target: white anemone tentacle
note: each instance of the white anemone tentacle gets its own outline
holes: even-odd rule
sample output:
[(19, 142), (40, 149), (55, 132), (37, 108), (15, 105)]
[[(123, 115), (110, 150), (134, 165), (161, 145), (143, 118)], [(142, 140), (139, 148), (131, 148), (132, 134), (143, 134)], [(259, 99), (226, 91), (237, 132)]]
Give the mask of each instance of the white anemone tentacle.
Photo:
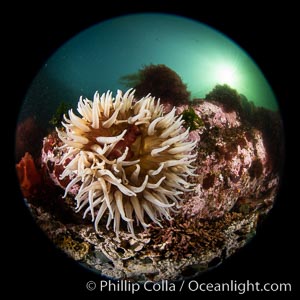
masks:
[[(110, 91), (100, 95), (96, 91), (93, 101), (80, 97), (77, 110), (80, 116), (75, 115), (73, 110), (69, 110), (62, 123), (63, 129), (57, 129), (58, 136), (63, 143), (60, 147), (63, 153), (58, 162), (64, 168), (60, 176), (60, 180), (68, 180), (64, 197), (75, 190), (76, 212), (83, 210), (83, 217), (90, 217), (98, 233), (103, 229), (103, 225), (109, 228), (113, 221), (113, 229), (118, 237), (122, 223), (127, 224), (127, 228), (134, 236), (136, 228), (141, 225), (144, 229), (149, 226), (149, 222), (153, 222), (162, 227), (162, 219), (170, 220), (182, 201), (183, 193), (190, 191), (193, 186), (189, 181), (189, 176), (194, 176), (193, 153), (196, 143), (188, 140), (189, 130), (184, 129), (182, 118), (177, 116), (175, 106), (169, 113), (165, 114), (163, 105), (150, 94), (137, 101), (134, 96), (134, 90), (130, 89), (123, 94), (119, 89), (115, 98)], [(101, 222), (106, 217), (106, 223)]]

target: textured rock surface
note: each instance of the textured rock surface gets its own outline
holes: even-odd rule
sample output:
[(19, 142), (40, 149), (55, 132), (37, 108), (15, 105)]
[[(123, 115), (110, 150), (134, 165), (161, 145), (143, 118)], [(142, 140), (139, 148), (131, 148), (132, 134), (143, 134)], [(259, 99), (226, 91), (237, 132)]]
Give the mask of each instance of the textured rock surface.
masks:
[[(218, 264), (245, 244), (254, 234), (261, 215), (266, 214), (272, 206), (278, 188), (279, 174), (270, 167), (262, 133), (258, 130), (242, 121), (236, 112), (226, 113), (220, 105), (205, 101), (199, 101), (192, 106), (204, 124), (190, 133), (190, 140), (197, 140), (197, 159), (195, 163), (197, 168), (197, 176), (189, 178), (195, 185), (193, 192), (186, 193), (181, 207), (171, 222), (163, 221), (163, 228), (152, 225), (146, 230), (140, 229), (133, 238), (124, 227), (120, 232), (118, 240), (113, 231), (106, 231), (105, 221), (100, 224), (100, 234), (95, 233), (89, 214), (84, 221), (81, 213), (75, 213), (75, 203), (71, 195), (63, 199), (63, 189), (67, 183), (58, 179), (63, 167), (56, 165), (57, 157), (63, 153), (58, 149), (59, 143), (54, 133), (45, 138), (42, 153), (42, 168), (45, 172), (44, 177), (45, 183), (39, 194), (28, 198), (29, 205), (39, 225), (56, 245), (74, 259), (104, 275), (118, 279), (145, 280), (180, 279), (193, 276)], [(181, 113), (187, 106), (177, 107), (177, 112)]]
[(202, 102), (195, 107), (195, 111), (201, 116), (206, 126), (198, 131), (199, 136), (197, 166), (198, 177), (194, 179), (197, 184), (194, 192), (186, 196), (187, 200), (181, 210), (189, 217), (195, 216), (200, 219), (211, 219), (222, 216), (231, 210), (236, 206), (240, 210), (255, 210), (259, 209), (266, 210), (270, 208), (276, 194), (279, 180), (278, 174), (273, 174), (267, 163), (267, 155), (263, 140), (262, 133), (256, 129), (245, 125), (240, 121), (235, 112), (227, 113), (223, 112), (221, 108), (215, 104), (207, 102)]
[(118, 279), (129, 279), (137, 281), (151, 280), (156, 281), (164, 279), (177, 280), (197, 275), (199, 273), (217, 265), (223, 260), (245, 244), (249, 238), (253, 236), (257, 223), (258, 213), (251, 213), (246, 216), (239, 213), (229, 213), (223, 219), (210, 222), (198, 222), (196, 227), (194, 221), (181, 224), (174, 222), (174, 226), (162, 230), (158, 228), (152, 228), (148, 231), (138, 235), (134, 240), (127, 232), (120, 233), (120, 240), (116, 239), (114, 233), (105, 231), (97, 235), (92, 225), (84, 225), (64, 224), (42, 209), (30, 205), (31, 211), (36, 218), (38, 224), (61, 250), (74, 259), (106, 276)]

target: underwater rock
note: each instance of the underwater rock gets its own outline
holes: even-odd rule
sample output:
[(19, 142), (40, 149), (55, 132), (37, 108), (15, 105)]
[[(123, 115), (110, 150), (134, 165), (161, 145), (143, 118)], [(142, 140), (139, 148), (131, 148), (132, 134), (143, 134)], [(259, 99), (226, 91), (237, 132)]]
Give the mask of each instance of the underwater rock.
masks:
[[(183, 193), (183, 201), (181, 207), (171, 221), (165, 220), (161, 222), (162, 228), (153, 222), (148, 229), (137, 228), (134, 236), (121, 225), (118, 236), (112, 231), (107, 229), (104, 222), (100, 221), (97, 233), (92, 224), (87, 220), (73, 217), (82, 215), (76, 211), (74, 198), (80, 187), (76, 184), (69, 192), (69, 196), (61, 203), (70, 214), (70, 219), (67, 223), (64, 218), (49, 212), (47, 206), (30, 203), (30, 207), (40, 226), (54, 242), (61, 249), (75, 260), (103, 275), (117, 279), (129, 279), (134, 281), (159, 280), (166, 279), (173, 280), (189, 278), (219, 264), (248, 242), (254, 234), (261, 215), (267, 213), (272, 207), (279, 183), (279, 174), (268, 168), (267, 155), (262, 133), (244, 122), (235, 111), (226, 112), (220, 104), (201, 100), (193, 102), (192, 107), (204, 124), (189, 133), (188, 141), (196, 141), (196, 146), (193, 151), (197, 156), (194, 164), (196, 176), (190, 176), (189, 181), (195, 185), (192, 191)], [(44, 138), (42, 153), (42, 163), (53, 183), (61, 188), (52, 197), (62, 197), (65, 188), (69, 182), (60, 178), (65, 166), (58, 163), (65, 152), (57, 133), (53, 132)], [(176, 108), (178, 115), (188, 108), (187, 104)]]
[(201, 219), (212, 219), (217, 217), (221, 217), (227, 212), (231, 211), (237, 202), (251, 203), (251, 210), (260, 210), (265, 213), (270, 209), (275, 197), (279, 181), (279, 175), (272, 172), (267, 163), (267, 152), (264, 146), (263, 136), (261, 132), (242, 123), (235, 111), (229, 113), (224, 111), (219, 105), (203, 101), (194, 107), (195, 112), (204, 120), (205, 128), (199, 133), (200, 139), (197, 146), (197, 168), (196, 172), (199, 176), (195, 180), (196, 185), (193, 192), (185, 195), (186, 201), (181, 210), (187, 218), (194, 217)]
[(152, 227), (144, 233), (138, 234), (135, 239), (125, 231), (120, 233), (118, 241), (112, 231), (104, 231), (97, 235), (91, 224), (84, 225), (64, 224), (42, 209), (30, 204), (31, 210), (41, 228), (56, 245), (70, 257), (88, 267), (98, 271), (102, 275), (118, 279), (123, 279), (137, 281), (179, 280), (194, 276), (220, 263), (241, 247), (254, 235), (259, 213), (252, 213), (245, 215), (238, 213), (227, 213), (223, 218), (208, 222), (206, 221), (195, 222), (195, 220), (182, 222), (178, 216), (174, 221), (174, 225), (169, 228)]

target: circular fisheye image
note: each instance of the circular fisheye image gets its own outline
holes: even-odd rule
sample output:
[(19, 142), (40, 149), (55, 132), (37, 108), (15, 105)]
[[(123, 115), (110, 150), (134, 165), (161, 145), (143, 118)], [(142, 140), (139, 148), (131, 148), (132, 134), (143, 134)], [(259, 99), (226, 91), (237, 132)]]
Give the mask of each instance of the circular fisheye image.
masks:
[(199, 22), (174, 15), (149, 13), (128, 15), (104, 21), (80, 33), (64, 44), (46, 61), (29, 88), (20, 111), (16, 133), (16, 168), (22, 194), (37, 224), (57, 247), (79, 263), (103, 276), (140, 282), (146, 281), (179, 280), (190, 278), (217, 266), (251, 240), (261, 222), (271, 209), (278, 191), (284, 151), (283, 129), (278, 104), (269, 84), (259, 68), (246, 52), (220, 32)]

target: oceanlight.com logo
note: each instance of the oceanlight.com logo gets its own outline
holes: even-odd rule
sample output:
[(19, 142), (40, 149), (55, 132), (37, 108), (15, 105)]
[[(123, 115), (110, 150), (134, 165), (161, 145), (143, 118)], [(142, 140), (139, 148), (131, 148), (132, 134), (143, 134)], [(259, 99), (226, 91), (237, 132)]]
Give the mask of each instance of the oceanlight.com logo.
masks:
[(248, 280), (245, 282), (239, 282), (236, 280), (231, 280), (230, 282), (216, 283), (200, 283), (194, 280), (188, 283), (188, 291), (213, 292), (236, 292), (239, 294), (243, 294), (246, 292), (291, 292), (292, 288), (291, 283), (265, 283), (263, 284), (259, 282), (251, 282)]
[(203, 293), (204, 292), (223, 292), (232, 292), (240, 294), (243, 294), (247, 292), (265, 292), (269, 293), (276, 292), (280, 292), (287, 293), (292, 291), (292, 283), (268, 283), (252, 282), (248, 280), (244, 282), (240, 282), (236, 280), (230, 280), (229, 282), (215, 283), (205, 283), (194, 280), (188, 281), (183, 280), (180, 284), (176, 284), (167, 280), (155, 283), (150, 281), (146, 281), (143, 283), (132, 282), (125, 280), (119, 280), (115, 281), (107, 280), (101, 280), (100, 282), (90, 281), (86, 282), (86, 289), (89, 291), (123, 292), (129, 292), (133, 294), (140, 291), (153, 292), (179, 292), (186, 291)]

